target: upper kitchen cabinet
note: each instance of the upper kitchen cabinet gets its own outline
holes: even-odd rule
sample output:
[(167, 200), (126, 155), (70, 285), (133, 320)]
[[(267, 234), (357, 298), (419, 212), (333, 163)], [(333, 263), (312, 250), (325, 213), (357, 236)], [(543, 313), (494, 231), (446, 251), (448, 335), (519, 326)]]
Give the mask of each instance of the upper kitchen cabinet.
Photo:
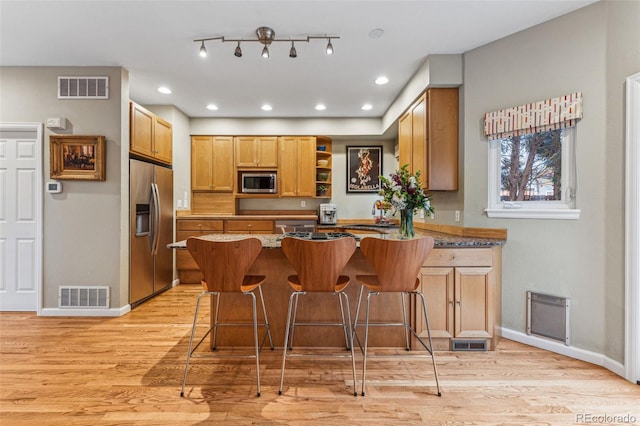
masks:
[(278, 137), (273, 137), (240, 136), (234, 138), (235, 150), (235, 164), (237, 168), (277, 168), (278, 164)]
[(421, 182), (423, 187), (429, 190), (458, 190), (458, 88), (430, 88), (401, 116), (398, 123), (399, 159), (399, 165), (409, 164), (411, 172), (421, 171)]
[(279, 138), (280, 154), (279, 183), (281, 196), (290, 197), (313, 197), (315, 194), (315, 163), (316, 141), (316, 137), (302, 137), (288, 136)]
[(234, 174), (234, 169), (232, 160), (234, 149), (233, 137), (229, 136), (192, 136), (191, 141), (191, 179), (193, 191), (233, 192)]
[(172, 125), (136, 103), (130, 101), (130, 152), (139, 156), (170, 165), (172, 162)]

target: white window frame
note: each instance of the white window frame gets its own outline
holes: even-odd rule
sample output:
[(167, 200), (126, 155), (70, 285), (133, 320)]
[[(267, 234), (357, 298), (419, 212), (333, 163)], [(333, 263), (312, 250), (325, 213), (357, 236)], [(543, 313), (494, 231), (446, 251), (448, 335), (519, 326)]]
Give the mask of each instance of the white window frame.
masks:
[(550, 219), (580, 219), (580, 210), (575, 208), (576, 188), (575, 144), (576, 134), (576, 126), (565, 129), (561, 142), (562, 146), (562, 170), (561, 185), (562, 189), (561, 200), (555, 201), (539, 201), (505, 202), (500, 200), (500, 171), (501, 166), (500, 155), (500, 139), (489, 140), (488, 161), (488, 208), (484, 210), (490, 218)]

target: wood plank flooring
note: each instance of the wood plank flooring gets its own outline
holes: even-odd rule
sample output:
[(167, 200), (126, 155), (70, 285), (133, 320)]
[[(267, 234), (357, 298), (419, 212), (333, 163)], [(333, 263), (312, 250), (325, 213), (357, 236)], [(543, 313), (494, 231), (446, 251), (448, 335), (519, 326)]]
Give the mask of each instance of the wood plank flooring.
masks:
[[(640, 386), (632, 384), (600, 367), (503, 339), (494, 352), (438, 352), (436, 357), (443, 396), (436, 397), (433, 375), (428, 359), (404, 356), (368, 360), (366, 396), (353, 397), (350, 361), (346, 358), (336, 359), (320, 358), (287, 360), (284, 395), (278, 395), (282, 348), (263, 350), (261, 358), (262, 396), (256, 397), (255, 360), (193, 360), (184, 399), (179, 396), (195, 300), (202, 288), (198, 285), (182, 285), (168, 291), (119, 318), (72, 318), (38, 317), (31, 313), (0, 313), (0, 425), (201, 425), (212, 424), (305, 425), (519, 424), (546, 424), (559, 425), (592, 423), (600, 416), (610, 416), (597, 423), (615, 424), (640, 423)], [(208, 313), (206, 308), (201, 314), (205, 324)], [(358, 354), (357, 367), (362, 365)]]

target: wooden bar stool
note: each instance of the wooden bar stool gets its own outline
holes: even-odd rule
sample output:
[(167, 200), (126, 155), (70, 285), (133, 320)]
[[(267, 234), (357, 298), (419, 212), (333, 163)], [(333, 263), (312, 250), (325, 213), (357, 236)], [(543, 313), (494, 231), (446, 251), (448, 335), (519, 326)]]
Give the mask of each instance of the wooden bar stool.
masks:
[[(410, 350), (409, 339), (409, 331), (427, 351), (432, 361), (438, 396), (441, 396), (435, 359), (428, 319), (425, 299), (420, 287), (419, 275), (420, 269), (434, 246), (434, 240), (431, 236), (407, 240), (397, 240), (373, 238), (369, 237), (361, 240), (360, 247), (364, 255), (375, 271), (377, 275), (357, 275), (355, 279), (362, 284), (359, 295), (354, 325), (354, 334), (360, 345), (357, 333), (357, 326), (365, 326), (364, 347), (360, 344), (363, 354), (362, 396), (365, 395), (368, 338), (369, 326), (403, 326), (406, 343), (406, 350)], [(371, 296), (392, 292), (399, 293), (402, 299), (403, 323), (378, 322), (374, 323), (369, 323), (369, 315)], [(405, 295), (415, 294), (420, 299), (426, 324), (429, 345), (427, 346), (407, 320)], [(368, 289), (365, 319), (365, 324), (357, 323), (364, 289)]]
[[(283, 353), (279, 394), (282, 394), (286, 359), (292, 356), (313, 356), (313, 354), (294, 354), (289, 352), (293, 345), (293, 332), (295, 326), (339, 326), (343, 329), (347, 348), (352, 362), (353, 378), (353, 394), (357, 396), (355, 362), (351, 326), (351, 319), (348, 296), (344, 291), (350, 282), (350, 278), (340, 274), (357, 248), (355, 239), (350, 237), (331, 240), (317, 241), (286, 237), (281, 242), (283, 252), (297, 273), (288, 277), (288, 282), (293, 290), (289, 299)], [(341, 322), (337, 323), (301, 321), (296, 321), (299, 297), (309, 293), (325, 293), (338, 297), (341, 316)], [(304, 310), (319, 309), (324, 310), (326, 305), (317, 306), (305, 305)], [(292, 321), (292, 308), (295, 312)], [(346, 356), (335, 354), (331, 356)]]
[[(248, 270), (256, 260), (262, 249), (262, 242), (256, 238), (250, 238), (228, 241), (210, 241), (205, 239), (192, 237), (187, 240), (187, 248), (199, 267), (204, 276), (202, 283), (204, 290), (197, 300), (183, 380), (181, 393), (183, 397), (187, 378), (189, 364), (191, 357), (209, 357), (214, 356), (247, 357), (256, 358), (257, 396), (261, 395), (260, 384), (260, 373), (259, 352), (268, 337), (272, 351), (274, 349), (269, 322), (267, 317), (261, 285), (267, 277), (247, 275)], [(229, 355), (195, 354), (196, 350), (213, 329), (213, 350), (216, 350), (217, 328), (221, 326), (252, 326), (254, 331), (254, 339), (255, 353), (250, 355)], [(220, 309), (220, 298), (223, 293), (240, 293), (251, 296), (253, 318), (253, 322), (229, 323), (219, 323), (218, 318), (218, 313)], [(194, 347), (193, 343), (196, 329), (199, 308), (201, 299), (206, 296), (216, 297), (215, 319), (207, 332)], [(259, 292), (265, 322), (258, 322), (255, 289)], [(258, 326), (265, 326), (266, 332), (260, 344), (258, 338)]]

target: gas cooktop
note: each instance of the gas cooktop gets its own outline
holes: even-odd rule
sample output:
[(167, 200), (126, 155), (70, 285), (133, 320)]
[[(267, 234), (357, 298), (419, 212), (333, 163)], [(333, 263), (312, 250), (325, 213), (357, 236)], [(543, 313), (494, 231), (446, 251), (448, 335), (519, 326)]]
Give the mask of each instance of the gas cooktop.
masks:
[(279, 241), (286, 237), (292, 237), (304, 239), (317, 240), (329, 240), (341, 238), (346, 237), (351, 237), (358, 241), (360, 240), (360, 237), (354, 234), (346, 232), (286, 232), (277, 238), (278, 242)]

